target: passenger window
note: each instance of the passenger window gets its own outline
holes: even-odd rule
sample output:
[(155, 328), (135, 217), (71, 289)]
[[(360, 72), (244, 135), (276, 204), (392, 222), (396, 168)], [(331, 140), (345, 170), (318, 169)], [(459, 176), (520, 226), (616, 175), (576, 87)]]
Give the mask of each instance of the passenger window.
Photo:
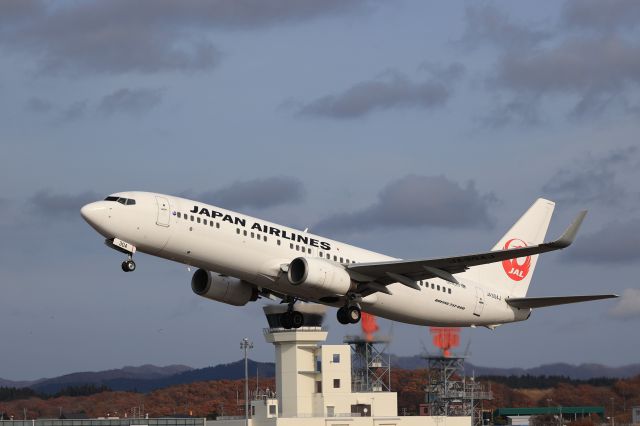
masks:
[(323, 253), (321, 252), (319, 252), (319, 257), (323, 257)]
[(220, 223), (216, 223), (216, 228), (219, 229), (220, 227)]
[(295, 248), (297, 252), (298, 250), (299, 252), (300, 248), (299, 245), (294, 246), (297, 248)]
[(344, 263), (343, 260), (342, 256), (341, 258), (340, 256), (340, 263)]
[(431, 289), (434, 289), (434, 283), (431, 283)]
[(192, 221), (194, 221), (194, 217), (192, 214), (190, 217), (191, 222)]
[(247, 231), (245, 230), (244, 229), (243, 234), (246, 238), (247, 234)]
[(252, 231), (250, 234), (251, 238), (254, 238), (254, 234)]
[(337, 257), (335, 254), (333, 257), (334, 262), (335, 261), (337, 261)]
[(240, 230), (238, 227), (236, 230), (238, 235), (242, 232)]
[(205, 225), (209, 224), (207, 222), (207, 219), (203, 219), (203, 224)]
[(267, 236), (263, 236), (263, 239), (266, 243), (267, 239)]
[(177, 218), (181, 218), (181, 213), (179, 212), (176, 213)]
[(350, 263), (349, 259), (346, 259), (346, 263)]
[(452, 293), (451, 288), (448, 289), (448, 290), (449, 295), (450, 294)]
[(293, 243), (290, 243), (290, 249), (293, 249), (294, 247)]
[(277, 245), (280, 246), (281, 244), (281, 240), (277, 240)]
[(330, 260), (331, 256), (328, 252), (326, 255), (326, 258)]
[(437, 290), (440, 291), (440, 285), (437, 285)]
[(214, 226), (214, 222), (212, 221), (209, 222), (211, 228), (212, 227)]
[(199, 216), (197, 219), (197, 223), (201, 223), (201, 219)]

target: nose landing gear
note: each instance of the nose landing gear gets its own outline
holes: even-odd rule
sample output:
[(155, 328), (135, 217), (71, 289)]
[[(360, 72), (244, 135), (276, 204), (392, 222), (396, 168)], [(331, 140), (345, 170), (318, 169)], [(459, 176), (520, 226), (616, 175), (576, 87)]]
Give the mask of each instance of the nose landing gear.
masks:
[(133, 260), (131, 255), (129, 255), (128, 259), (122, 262), (121, 266), (123, 271), (126, 272), (131, 272), (135, 271), (136, 267), (136, 265), (134, 261)]
[(118, 251), (127, 255), (127, 260), (122, 262), (121, 267), (124, 272), (132, 272), (136, 269), (136, 265), (133, 259), (133, 255), (136, 251), (136, 247), (132, 244), (116, 238), (105, 240), (105, 244), (110, 247)]

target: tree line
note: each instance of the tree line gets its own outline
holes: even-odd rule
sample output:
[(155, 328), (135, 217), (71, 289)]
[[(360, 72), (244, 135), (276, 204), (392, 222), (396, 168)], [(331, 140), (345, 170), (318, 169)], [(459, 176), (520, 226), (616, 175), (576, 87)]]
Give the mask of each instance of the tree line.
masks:
[(47, 394), (35, 391), (36, 390), (26, 387), (22, 388), (10, 387), (0, 387), (0, 401), (5, 402), (23, 399), (34, 398), (47, 399), (65, 396), (75, 397), (78, 396), (87, 396), (103, 392), (111, 391), (111, 389), (105, 385), (86, 384), (64, 387), (54, 394)]

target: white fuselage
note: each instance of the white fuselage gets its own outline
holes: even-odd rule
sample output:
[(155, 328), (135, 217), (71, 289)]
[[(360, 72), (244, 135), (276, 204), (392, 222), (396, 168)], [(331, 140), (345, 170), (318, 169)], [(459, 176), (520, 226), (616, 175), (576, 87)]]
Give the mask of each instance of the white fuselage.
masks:
[[(94, 228), (108, 239), (118, 238), (136, 246), (138, 251), (192, 266), (241, 279), (263, 289), (313, 302), (322, 303), (319, 296), (305, 287), (291, 285), (281, 270), (296, 257), (320, 257), (336, 264), (361, 263), (397, 260), (391, 257), (309, 233), (262, 220), (214, 206), (182, 198), (145, 192), (126, 192), (115, 194), (136, 200), (136, 205), (124, 205), (111, 201), (100, 201), (83, 207), (83, 216)], [(386, 286), (392, 294), (378, 292), (362, 298), (361, 305), (363, 311), (392, 320), (420, 325), (463, 326), (490, 326), (528, 319), (530, 309), (519, 310), (508, 305), (500, 291), (492, 287), (483, 287), (464, 278), (461, 273), (456, 284), (437, 278), (418, 282), (420, 289), (416, 290), (397, 282)]]

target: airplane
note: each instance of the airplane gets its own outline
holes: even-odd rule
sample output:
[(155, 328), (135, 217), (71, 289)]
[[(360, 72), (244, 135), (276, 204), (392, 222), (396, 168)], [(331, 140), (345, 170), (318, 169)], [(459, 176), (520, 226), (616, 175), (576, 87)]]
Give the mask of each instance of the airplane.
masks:
[(460, 256), (413, 260), (402, 260), (313, 234), (305, 230), (298, 230), (204, 203), (158, 193), (140, 192), (120, 192), (81, 207), (81, 215), (105, 240), (106, 245), (126, 254), (121, 268), (127, 272), (136, 270), (133, 254), (141, 252), (198, 268), (190, 279), (193, 292), (202, 297), (236, 306), (243, 306), (262, 297), (288, 304), (288, 308), (280, 317), (280, 325), (286, 329), (296, 329), (305, 324), (304, 314), (294, 309), (298, 300), (337, 307), (337, 319), (342, 325), (360, 322), (362, 311), (391, 320), (415, 325), (472, 327), (483, 326), (492, 329), (502, 324), (527, 320), (535, 308), (618, 297), (614, 294), (541, 297), (526, 297), (539, 254), (565, 248), (572, 244), (587, 211), (581, 211), (559, 239), (543, 242), (556, 203), (538, 198), (490, 251)]

